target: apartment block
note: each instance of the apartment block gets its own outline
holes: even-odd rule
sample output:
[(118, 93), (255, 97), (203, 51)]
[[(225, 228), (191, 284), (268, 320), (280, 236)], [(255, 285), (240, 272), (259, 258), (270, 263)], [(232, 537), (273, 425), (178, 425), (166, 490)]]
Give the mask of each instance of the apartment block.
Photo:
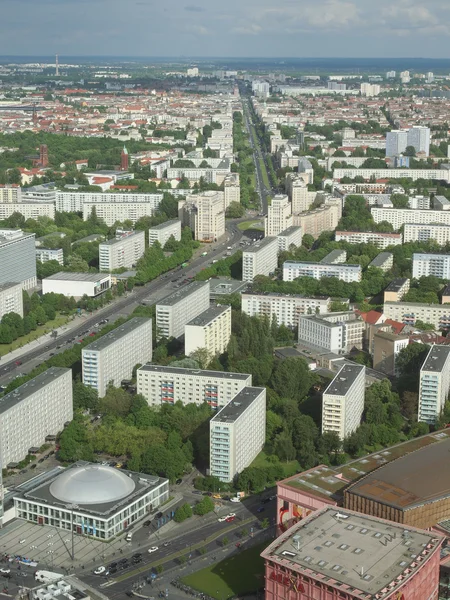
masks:
[(155, 226), (149, 228), (148, 237), (149, 246), (153, 245), (154, 241), (158, 241), (162, 247), (163, 247), (172, 235), (176, 241), (181, 241), (181, 221), (177, 219), (174, 219)]
[[(91, 213), (90, 208), (93, 206), (100, 207), (104, 205), (122, 205), (127, 204), (131, 206), (138, 204), (143, 204), (147, 205), (147, 214), (151, 214), (158, 209), (159, 205), (163, 198), (163, 193), (136, 193), (104, 192), (90, 192), (62, 191), (56, 190), (56, 210), (59, 212), (85, 212), (84, 206), (88, 204), (88, 217)], [(116, 219), (122, 221), (126, 219)]]
[(197, 350), (203, 348), (207, 350), (211, 358), (226, 351), (231, 334), (231, 306), (217, 305), (213, 305), (185, 325), (185, 353), (188, 357)]
[(23, 290), (28, 290), (36, 287), (37, 283), (36, 266), (35, 243), (35, 234), (25, 234), (20, 229), (16, 230), (12, 230), (0, 229), (0, 284), (14, 282), (21, 282)]
[(419, 126), (414, 126), (409, 129), (407, 136), (407, 145), (414, 147), (417, 153), (422, 153), (426, 156), (429, 156), (430, 141), (431, 133), (429, 127)]
[(406, 302), (385, 302), (383, 310), (386, 319), (391, 319), (409, 325), (414, 325), (419, 320), (425, 323), (432, 324), (438, 330), (450, 328), (450, 305), (444, 305)]
[(433, 239), (438, 244), (443, 246), (450, 242), (450, 225), (441, 224), (441, 225), (436, 224), (430, 225), (408, 223), (404, 225), (404, 242), (425, 242)]
[(314, 172), (312, 164), (307, 157), (301, 156), (298, 160), (298, 175), (307, 175), (307, 184), (313, 184), (314, 176)]
[(165, 404), (174, 404), (179, 401), (185, 405), (190, 403), (201, 404), (205, 402), (215, 409), (225, 406), (244, 388), (252, 385), (252, 376), (248, 374), (234, 373), (145, 364), (137, 370), (137, 392), (143, 395), (150, 406), (158, 407)]
[(408, 144), (407, 137), (409, 133), (405, 130), (393, 130), (386, 133), (386, 157), (392, 158), (404, 153)]
[(152, 320), (136, 316), (82, 349), (82, 369), (83, 383), (97, 390), (99, 397), (103, 397), (106, 393), (108, 385), (120, 386), (122, 379), (131, 379), (133, 368), (138, 364), (143, 364), (152, 359)]
[(446, 169), (407, 169), (403, 168), (397, 169), (390, 169), (386, 168), (374, 169), (362, 168), (358, 169), (341, 168), (333, 170), (333, 179), (340, 180), (344, 177), (348, 177), (353, 178), (357, 176), (361, 177), (368, 181), (375, 179), (395, 179), (408, 178), (414, 181), (418, 179), (439, 180), (449, 182), (450, 171)]
[(437, 195), (433, 197), (433, 209), (438, 210), (450, 210), (450, 200), (448, 200), (445, 196)]
[(99, 244), (99, 267), (100, 271), (108, 272), (123, 268), (129, 268), (134, 267), (145, 251), (145, 231), (141, 230), (133, 231), (129, 231), (117, 230), (115, 238)]
[(23, 292), (21, 283), (6, 282), (0, 284), (0, 321), (4, 315), (13, 312), (23, 317)]
[(439, 419), (450, 391), (450, 346), (434, 345), (431, 348), (420, 371), (419, 403), (418, 412), (418, 421), (433, 424)]
[(400, 351), (409, 345), (409, 336), (405, 335), (397, 335), (388, 331), (378, 330), (380, 331), (375, 332), (373, 338), (373, 368), (378, 371), (390, 376), (394, 376), (398, 375), (396, 364), (396, 360)]
[(302, 177), (298, 177), (295, 173), (287, 173), (286, 176), (285, 185), (286, 191), (291, 201), (292, 209), (292, 213), (295, 214), (302, 213), (309, 210), (317, 194), (315, 191), (309, 191), (307, 185)]
[(384, 291), (384, 302), (399, 302), (408, 292), (410, 288), (410, 280), (407, 278), (397, 278), (390, 282)]
[(192, 282), (192, 283), (160, 300), (156, 303), (156, 337), (158, 340), (162, 338), (181, 337), (184, 333), (185, 325), (210, 307), (209, 282)]
[(47, 248), (41, 247), (36, 247), (36, 260), (37, 260), (43, 263), (53, 260), (57, 261), (61, 265), (65, 264), (64, 263), (63, 249), (59, 248), (53, 249)]
[(328, 265), (343, 264), (347, 261), (347, 251), (339, 249), (335, 249), (328, 253), (320, 262), (322, 264)]
[(323, 277), (334, 277), (347, 282), (357, 282), (361, 280), (361, 275), (362, 271), (360, 265), (338, 264), (328, 264), (309, 262), (301, 262), (287, 261), (283, 263), (283, 281), (292, 281), (300, 277), (311, 277), (315, 279), (320, 279)]
[(362, 349), (364, 336), (365, 326), (364, 322), (361, 318), (351, 311), (340, 312), (307, 316), (300, 316), (298, 324), (298, 339), (299, 343), (305, 344), (337, 354), (345, 354), (351, 351), (354, 347)]
[(278, 241), (276, 237), (264, 237), (261, 241), (256, 243), (251, 246), (247, 247), (243, 250), (242, 259), (243, 262), (242, 279), (244, 281), (252, 282), (257, 275), (269, 275), (274, 272), (277, 267), (278, 247)]
[(450, 255), (446, 254), (418, 253), (413, 253), (413, 264), (412, 272), (413, 278), (417, 279), (423, 276), (434, 276), (443, 279), (450, 280)]
[(282, 324), (292, 329), (298, 326), (299, 318), (304, 315), (323, 314), (328, 313), (331, 305), (331, 298), (327, 297), (315, 297), (309, 298), (298, 295), (258, 292), (241, 293), (242, 311), (250, 316), (256, 316), (261, 317), (266, 316), (271, 320), (275, 317), (278, 324)]
[(364, 409), (365, 381), (365, 365), (354, 365), (344, 365), (323, 393), (322, 406), (322, 433), (331, 432), (337, 433), (342, 441), (359, 427)]
[(372, 244), (381, 249), (384, 249), (391, 246), (401, 245), (403, 241), (402, 234), (389, 233), (369, 232), (336, 231), (335, 236), (335, 241), (344, 241), (351, 244)]
[(413, 196), (408, 199), (408, 208), (415, 210), (430, 210), (430, 199), (428, 196), (418, 195), (417, 196)]
[(307, 234), (312, 235), (316, 240), (323, 231), (334, 231), (338, 225), (342, 211), (338, 203), (334, 204), (328, 204), (307, 212), (299, 214), (294, 214), (294, 225), (301, 227), (303, 235)]
[(72, 374), (72, 369), (52, 367), (19, 387), (0, 398), (0, 447), (3, 467), (17, 463), (24, 459), (30, 452), (36, 452), (45, 442), (47, 436), (55, 436), (64, 429), (64, 425), (73, 419)]
[(378, 268), (385, 272), (390, 270), (393, 266), (393, 254), (389, 252), (381, 252), (369, 263), (368, 267)]
[[(226, 176), (223, 183), (224, 187), (224, 201), (225, 211), (229, 206), (232, 201), (233, 202), (240, 203), (240, 189), (239, 174), (235, 173), (231, 173)], [(212, 131), (217, 131), (216, 129)]]
[(429, 225), (430, 223), (437, 224), (450, 225), (450, 211), (444, 210), (422, 210), (400, 209), (391, 208), (371, 207), (371, 213), (373, 218), (376, 223), (386, 221), (392, 225), (395, 230), (399, 230), (403, 225), (412, 223), (417, 224)]
[(245, 387), (236, 396), (210, 420), (210, 474), (217, 477), (224, 482), (231, 482), (244, 468), (248, 467), (264, 447), (265, 441), (266, 415), (266, 388)]
[(301, 227), (292, 226), (287, 229), (283, 231), (276, 236), (278, 241), (278, 251), (280, 252), (290, 250), (291, 246), (300, 247), (302, 240), (302, 232)]
[(0, 187), (0, 203), (16, 203), (21, 202), (22, 198), (22, 191), (20, 186), (14, 184), (10, 185), (6, 185), (2, 184)]
[(293, 225), (292, 206), (287, 195), (275, 195), (272, 200), (270, 206), (269, 204), (267, 216), (265, 219), (265, 236), (276, 236)]
[(31, 219), (37, 219), (40, 217), (47, 217), (53, 220), (55, 219), (55, 203), (34, 202), (26, 201), (27, 202), (13, 203), (0, 203), (0, 221), (9, 218), (14, 213), (20, 213), (26, 220)]
[(204, 242), (211, 242), (217, 240), (225, 234), (225, 207), (224, 192), (208, 190), (204, 192), (192, 195), (184, 199), (179, 201), (179, 207), (178, 214), (183, 226), (189, 226), (194, 232), (195, 239)]

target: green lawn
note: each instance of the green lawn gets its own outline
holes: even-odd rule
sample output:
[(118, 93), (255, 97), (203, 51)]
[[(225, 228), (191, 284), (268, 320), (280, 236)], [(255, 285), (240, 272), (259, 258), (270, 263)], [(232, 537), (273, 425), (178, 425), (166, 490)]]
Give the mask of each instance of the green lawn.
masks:
[(55, 329), (60, 327), (69, 321), (71, 317), (65, 316), (57, 316), (54, 320), (50, 321), (43, 325), (38, 327), (35, 331), (33, 331), (26, 335), (22, 336), (10, 344), (0, 344), (0, 356), (6, 355), (10, 352), (25, 345), (30, 342)]
[(264, 183), (266, 187), (270, 189), (271, 187), (268, 176), (265, 164), (263, 159), (260, 158), (259, 160), (261, 172), (262, 173), (263, 183)]
[(264, 226), (263, 226), (261, 221), (257, 221), (245, 221), (238, 224), (238, 228), (242, 231), (244, 231), (250, 229), (259, 230), (264, 231)]
[[(281, 467), (283, 468), (285, 478), (289, 477), (297, 473), (301, 470), (299, 464), (297, 460), (286, 462), (280, 462)], [(250, 466), (260, 468), (266, 468), (273, 465), (275, 463), (270, 462), (267, 456), (263, 450), (257, 456), (251, 464)]]
[(264, 563), (259, 554), (270, 544), (266, 541), (223, 560), (217, 564), (201, 570), (182, 579), (184, 583), (219, 600), (226, 600), (231, 596), (238, 596), (254, 592), (264, 586)]

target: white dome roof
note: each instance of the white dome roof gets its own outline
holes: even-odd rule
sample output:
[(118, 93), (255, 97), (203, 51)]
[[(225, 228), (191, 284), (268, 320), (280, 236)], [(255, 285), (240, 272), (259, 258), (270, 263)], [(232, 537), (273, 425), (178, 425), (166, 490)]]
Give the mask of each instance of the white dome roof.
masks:
[(50, 493), (57, 499), (63, 502), (79, 504), (102, 504), (115, 502), (127, 496), (133, 492), (136, 484), (133, 480), (118, 469), (100, 465), (89, 465), (69, 469), (56, 478), (50, 486)]

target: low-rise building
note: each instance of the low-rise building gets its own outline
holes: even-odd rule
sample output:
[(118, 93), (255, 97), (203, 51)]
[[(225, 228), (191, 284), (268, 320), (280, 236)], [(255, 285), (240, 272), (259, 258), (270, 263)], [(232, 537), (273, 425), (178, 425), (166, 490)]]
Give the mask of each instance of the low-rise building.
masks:
[(172, 337), (178, 338), (184, 334), (185, 325), (190, 321), (209, 308), (210, 303), (208, 282), (192, 282), (192, 283), (158, 301), (156, 305), (156, 315), (155, 319), (156, 327), (156, 340), (163, 338), (168, 339)]
[(43, 263), (53, 260), (57, 261), (61, 265), (65, 264), (64, 263), (63, 249), (61, 248), (51, 249), (40, 246), (36, 248), (36, 260), (37, 260)]
[(24, 316), (23, 309), (23, 292), (21, 283), (5, 282), (7, 283), (0, 283), (0, 322), (4, 315), (11, 313), (16, 313), (22, 317)]
[(169, 239), (172, 235), (176, 241), (181, 241), (181, 221), (177, 219), (173, 219), (160, 224), (149, 228), (148, 235), (148, 239), (150, 247), (157, 240), (163, 248)]
[(252, 282), (257, 275), (269, 275), (274, 272), (277, 267), (278, 245), (278, 241), (276, 237), (267, 237), (256, 243), (251, 246), (244, 249), (242, 256), (242, 281)]
[(381, 252), (369, 263), (368, 267), (378, 268), (385, 272), (390, 270), (393, 266), (393, 254), (389, 252)]
[[(110, 192), (80, 192), (76, 191), (56, 190), (56, 210), (59, 212), (81, 212), (85, 213), (85, 205), (87, 205), (86, 213), (89, 217), (91, 213), (92, 206), (101, 207), (107, 205), (110, 209), (114, 204), (121, 205), (128, 204), (133, 212), (131, 207), (137, 204), (147, 204), (147, 214), (151, 214), (158, 209), (159, 205), (163, 198), (163, 193), (156, 193)], [(115, 219), (123, 222), (126, 219)]]
[(100, 271), (107, 272), (111, 272), (121, 268), (129, 268), (134, 267), (145, 252), (145, 231), (141, 230), (133, 231), (116, 230), (116, 237), (110, 240), (100, 243), (99, 248), (99, 265)]
[(231, 306), (219, 305), (213, 305), (185, 325), (185, 354), (188, 356), (199, 349), (206, 349), (211, 358), (217, 355), (225, 352), (231, 335)]
[(340, 264), (326, 264), (310, 262), (303, 262), (287, 261), (283, 263), (283, 281), (292, 281), (300, 277), (311, 277), (315, 279), (320, 279), (323, 277), (334, 277), (347, 282), (357, 282), (361, 280), (362, 270), (360, 265)]
[(420, 373), (419, 401), (418, 410), (418, 421), (435, 424), (441, 415), (450, 391), (450, 347), (443, 345), (433, 345), (430, 350), (421, 368)]
[(386, 318), (409, 325), (415, 325), (418, 320), (433, 325), (437, 330), (448, 329), (450, 326), (450, 306), (446, 305), (406, 302), (393, 302), (385, 302), (383, 311)]
[(306, 344), (315, 348), (323, 349), (336, 354), (345, 354), (349, 352), (354, 348), (362, 349), (364, 336), (365, 324), (361, 317), (351, 311), (319, 315), (303, 316), (299, 317), (298, 330), (298, 339), (299, 343)]
[(53, 292), (57, 294), (62, 294), (68, 297), (80, 298), (86, 295), (90, 297), (95, 297), (100, 295), (111, 288), (111, 276), (106, 274), (86, 273), (59, 272), (42, 280), (42, 293), (44, 294)]
[(331, 432), (338, 434), (340, 439), (344, 440), (359, 427), (364, 410), (365, 382), (365, 366), (356, 364), (352, 365), (346, 365), (343, 366), (323, 393), (322, 406), (322, 433)]
[(351, 244), (372, 244), (381, 249), (384, 249), (390, 246), (402, 245), (403, 241), (402, 234), (398, 233), (363, 232), (343, 231), (336, 231), (335, 236), (335, 241), (344, 241)]
[(256, 457), (263, 449), (265, 442), (266, 414), (266, 388), (245, 387), (225, 406), (210, 420), (210, 475), (218, 477), (221, 481), (229, 483), (245, 468), (249, 466)]
[(407, 278), (397, 278), (390, 282), (384, 291), (384, 302), (399, 302), (408, 292), (410, 288), (410, 280)]

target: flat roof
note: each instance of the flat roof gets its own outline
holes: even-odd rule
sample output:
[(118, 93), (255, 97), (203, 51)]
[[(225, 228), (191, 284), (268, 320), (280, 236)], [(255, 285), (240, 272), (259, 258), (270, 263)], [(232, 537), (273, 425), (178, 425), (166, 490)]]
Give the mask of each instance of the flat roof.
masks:
[(95, 282), (109, 278), (110, 276), (109, 274), (93, 273), (85, 273), (63, 272), (58, 272), (44, 279), (47, 280), (51, 280), (74, 281)]
[(255, 242), (253, 246), (246, 247), (242, 250), (243, 254), (250, 253), (256, 253), (256, 252), (274, 242), (277, 243), (277, 238), (272, 236), (267, 236), (269, 237), (265, 237), (260, 241), (256, 243)]
[(328, 253), (320, 262), (322, 264), (329, 264), (330, 262), (342, 257), (344, 255), (346, 259), (347, 253), (345, 250), (341, 249), (335, 249)]
[(117, 238), (113, 238), (104, 242), (101, 243), (100, 246), (111, 245), (121, 243), (125, 240), (135, 237), (136, 235), (140, 235), (144, 237), (145, 240), (145, 231), (143, 230), (138, 230), (132, 232), (128, 234)]
[(293, 225), (289, 227), (280, 233), (279, 233), (277, 237), (286, 236), (288, 236), (298, 231), (299, 230), (301, 230), (301, 228), (302, 227)]
[(186, 368), (166, 366), (157, 365), (148, 363), (139, 368), (138, 371), (149, 371), (164, 374), (176, 374), (190, 376), (197, 376), (209, 378), (231, 379), (245, 381), (252, 375), (248, 374), (236, 373), (231, 372), (213, 371), (197, 369)]
[(398, 291), (408, 282), (408, 278), (397, 278), (392, 281), (389, 284), (385, 289), (385, 291)]
[(378, 264), (383, 264), (384, 262), (393, 258), (393, 254), (389, 252), (382, 252), (376, 256), (371, 262), (368, 266), (375, 266)]
[(230, 294), (234, 293), (245, 292), (249, 286), (249, 282), (234, 280), (227, 278), (211, 278), (209, 282), (210, 288), (210, 297), (221, 296)]
[(246, 292), (242, 292), (242, 296), (260, 296), (265, 297), (286, 298), (312, 300), (325, 300), (330, 301), (332, 297), (326, 296), (305, 296), (298, 294), (289, 294), (277, 292), (272, 292), (254, 291), (251, 289)]
[[(396, 590), (396, 586), (391, 586), (392, 581), (399, 585), (413, 576), (441, 545), (444, 538), (432, 532), (423, 531), (392, 522), (340, 508), (326, 507), (293, 526), (273, 542), (262, 554), (263, 558), (272, 561), (319, 580), (338, 588), (342, 586), (346, 593), (358, 598), (388, 598)], [(417, 561), (418, 556), (422, 556), (422, 561)]]
[(176, 304), (181, 300), (197, 291), (201, 288), (207, 286), (209, 287), (209, 283), (200, 281), (194, 281), (181, 289), (170, 294), (156, 303), (156, 307), (161, 306), (172, 306)]
[(308, 266), (313, 267), (317, 266), (324, 267), (331, 267), (337, 269), (354, 269), (361, 270), (361, 265), (342, 263), (332, 264), (319, 262), (299, 261), (285, 261), (283, 264), (283, 268), (285, 265), (290, 266), (298, 266), (296, 267), (304, 266)]
[(22, 286), (21, 282), (7, 282), (3, 283), (0, 283), (0, 292), (6, 291), (7, 290), (11, 288), (19, 286), (22, 287)]
[(227, 305), (213, 305), (186, 324), (189, 326), (205, 326), (207, 325), (216, 318), (228, 311), (231, 311), (231, 307)]
[(345, 396), (348, 392), (358, 376), (363, 372), (365, 372), (365, 366), (356, 364), (352, 365), (346, 364), (339, 371), (324, 392), (324, 394)]
[(89, 351), (100, 351), (104, 349), (117, 341), (150, 321), (151, 323), (151, 318), (139, 317), (134, 317), (88, 345), (84, 347), (82, 352)]
[(422, 366), (421, 371), (436, 372), (441, 372), (443, 369), (448, 358), (450, 354), (450, 347), (445, 345), (433, 345), (430, 350)]
[(232, 423), (238, 420), (242, 415), (261, 394), (265, 392), (265, 388), (255, 387), (244, 387), (235, 397), (212, 418), (211, 422), (220, 423)]
[(173, 219), (162, 223), (158, 225), (153, 226), (149, 228), (149, 231), (156, 230), (160, 230), (173, 226), (173, 225), (179, 223), (181, 226), (181, 221), (177, 219)]
[(0, 415), (27, 398), (31, 396), (39, 390), (57, 379), (68, 372), (72, 369), (59, 367), (51, 367), (51, 368), (42, 373), (13, 390), (0, 398)]

